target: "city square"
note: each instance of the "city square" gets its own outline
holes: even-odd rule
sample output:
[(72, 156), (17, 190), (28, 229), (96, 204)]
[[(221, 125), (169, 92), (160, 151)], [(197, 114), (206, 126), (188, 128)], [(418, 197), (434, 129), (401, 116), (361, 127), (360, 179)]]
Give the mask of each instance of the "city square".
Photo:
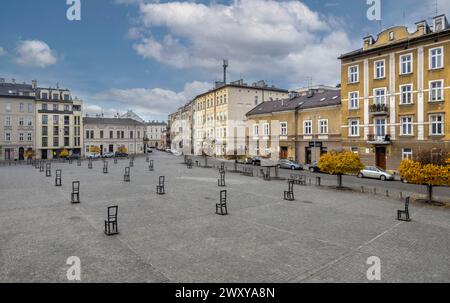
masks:
[[(129, 164), (129, 159), (120, 159), (116, 165), (112, 159), (108, 159), (108, 173), (103, 173), (102, 160), (94, 161), (92, 169), (88, 169), (88, 161), (68, 163), (51, 162), (51, 177), (47, 177), (32, 165), (0, 166), (0, 282), (68, 282), (66, 260), (73, 255), (81, 261), (81, 282), (187, 282), (240, 283), (367, 282), (368, 258), (374, 256), (381, 260), (381, 282), (450, 282), (450, 258), (448, 254), (450, 228), (449, 207), (438, 207), (414, 202), (410, 204), (411, 222), (397, 221), (397, 210), (404, 208), (404, 203), (392, 189), (389, 197), (383, 194), (363, 193), (356, 190), (339, 191), (331, 187), (333, 179), (325, 179), (321, 187), (315, 186), (314, 180), (304, 186), (294, 186), (295, 201), (283, 201), (283, 192), (288, 189), (286, 180), (265, 181), (260, 176), (248, 177), (232, 172), (233, 163), (226, 163), (226, 187), (218, 187), (218, 162), (210, 161), (211, 168), (194, 166), (190, 170), (183, 162), (183, 157), (155, 150), (149, 157), (154, 163), (154, 171), (150, 171), (145, 156), (137, 156), (130, 170), (130, 182), (124, 182), (124, 170)], [(108, 236), (104, 232), (107, 206), (118, 205), (118, 235)], [(221, 190), (227, 190), (228, 216), (219, 216), (214, 211)], [(71, 204), (72, 181), (80, 181), (80, 204)], [(158, 176), (165, 176), (165, 195), (156, 195)], [(62, 187), (55, 187), (55, 169), (62, 170)], [(384, 184), (380, 183), (378, 191), (382, 193)], [(444, 189), (440, 194), (445, 196), (448, 192)]]

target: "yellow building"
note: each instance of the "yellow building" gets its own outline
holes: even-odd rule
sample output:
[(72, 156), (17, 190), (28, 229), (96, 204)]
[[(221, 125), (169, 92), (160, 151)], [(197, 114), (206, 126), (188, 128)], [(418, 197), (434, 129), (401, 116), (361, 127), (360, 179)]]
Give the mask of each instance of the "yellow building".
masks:
[(344, 148), (359, 154), (365, 163), (389, 169), (396, 170), (402, 159), (412, 157), (424, 149), (436, 148), (440, 149), (449, 148), (450, 130), (449, 116), (450, 110), (450, 27), (444, 14), (433, 18), (433, 23), (430, 27), (426, 21), (416, 22), (416, 30), (411, 34), (404, 25), (390, 28), (378, 34), (376, 39), (371, 36), (365, 37), (363, 48), (341, 56), (342, 108), (342, 132)]
[(266, 85), (264, 81), (259, 81), (250, 85), (245, 84), (242, 79), (225, 85), (220, 85), (209, 91), (199, 95), (195, 99), (195, 109), (193, 129), (194, 139), (194, 153), (197, 155), (205, 154), (224, 157), (227, 156), (244, 155), (246, 150), (245, 147), (245, 114), (255, 106), (266, 101), (283, 99), (288, 97), (288, 91), (271, 86)]
[(341, 149), (341, 102), (339, 89), (325, 89), (319, 88), (306, 91), (286, 99), (264, 102), (253, 109), (246, 114), (247, 118), (246, 125), (248, 138), (247, 143), (249, 156), (260, 156), (269, 158), (273, 160), (288, 159), (304, 164), (310, 164), (319, 160), (321, 155), (329, 151)]

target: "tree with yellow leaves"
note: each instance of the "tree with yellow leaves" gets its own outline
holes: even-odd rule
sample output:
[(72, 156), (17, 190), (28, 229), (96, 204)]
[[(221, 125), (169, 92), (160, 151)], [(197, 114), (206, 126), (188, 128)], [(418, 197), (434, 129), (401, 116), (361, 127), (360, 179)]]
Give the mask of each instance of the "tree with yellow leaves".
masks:
[(96, 146), (90, 146), (89, 151), (92, 153), (100, 153), (101, 151), (100, 147)]
[(334, 151), (327, 154), (323, 155), (320, 159), (318, 163), (319, 169), (324, 172), (334, 175), (337, 175), (338, 188), (342, 188), (342, 175), (347, 174), (356, 174), (365, 167), (364, 166), (357, 155), (351, 151), (337, 152)]
[(123, 145), (122, 145), (118, 147), (117, 151), (120, 153), (127, 153), (128, 151), (128, 149)]
[(67, 158), (69, 155), (69, 151), (66, 149), (64, 149), (60, 151), (59, 156), (59, 157), (63, 158)]
[(401, 162), (399, 169), (400, 177), (410, 183), (428, 186), (427, 187), (427, 200), (430, 204), (433, 200), (433, 187), (438, 186), (450, 186), (450, 153), (434, 150), (420, 152), (415, 160), (406, 159)]
[(34, 151), (31, 149), (29, 149), (25, 151), (24, 156), (26, 159), (30, 159), (34, 157), (35, 155)]

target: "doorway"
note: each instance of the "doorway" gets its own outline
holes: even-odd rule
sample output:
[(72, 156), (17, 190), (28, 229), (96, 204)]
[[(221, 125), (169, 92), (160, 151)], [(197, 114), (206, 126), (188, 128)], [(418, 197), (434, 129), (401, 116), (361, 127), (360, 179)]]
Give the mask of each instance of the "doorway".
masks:
[(288, 147), (280, 147), (280, 159), (282, 159), (283, 160), (288, 158)]
[(25, 148), (21, 147), (19, 149), (19, 161), (23, 161), (24, 159), (24, 149)]
[(311, 164), (311, 162), (312, 148), (310, 147), (306, 147), (305, 150), (305, 164)]
[(384, 147), (376, 147), (376, 155), (375, 153), (376, 166), (383, 169), (386, 169), (386, 148)]
[(46, 160), (47, 158), (47, 150), (41, 150), (41, 159)]

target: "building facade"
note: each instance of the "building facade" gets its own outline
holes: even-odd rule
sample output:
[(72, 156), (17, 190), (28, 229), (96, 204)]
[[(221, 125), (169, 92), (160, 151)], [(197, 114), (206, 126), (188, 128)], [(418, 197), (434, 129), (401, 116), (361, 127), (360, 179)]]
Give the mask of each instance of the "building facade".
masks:
[(175, 112), (169, 115), (170, 133), (170, 148), (173, 150), (186, 155), (190, 155), (194, 153), (194, 134), (195, 102), (192, 100), (180, 108)]
[(289, 91), (266, 85), (264, 81), (261, 81), (248, 85), (241, 80), (228, 84), (216, 86), (215, 88), (198, 96), (194, 99), (195, 107), (193, 133), (194, 141), (193, 146), (194, 150), (194, 154), (199, 155), (204, 154), (221, 157), (233, 157), (239, 155), (244, 155), (246, 151), (245, 142), (245, 114), (258, 104), (267, 101), (288, 98)]
[(167, 127), (167, 123), (162, 121), (161, 122), (157, 121), (150, 121), (146, 123), (146, 133), (147, 143), (146, 143), (148, 147), (157, 148), (159, 148), (161, 138)]
[(35, 94), (32, 85), (11, 83), (7, 83), (2, 79), (0, 79), (0, 124), (2, 128), (2, 133), (0, 136), (0, 160), (25, 160), (27, 151), (35, 151)]
[(140, 154), (144, 153), (144, 140), (147, 127), (145, 123), (142, 123), (130, 118), (114, 118), (92, 117), (83, 117), (84, 131), (84, 151), (87, 156), (94, 150), (93, 147), (99, 148), (100, 154), (117, 152), (123, 146), (129, 154)]
[(302, 164), (310, 164), (318, 161), (321, 155), (330, 151), (341, 149), (341, 103), (339, 90), (333, 89), (316, 88), (296, 94), (290, 98), (264, 102), (257, 106), (246, 114), (247, 145), (247, 155), (266, 157), (276, 161), (280, 159), (290, 159)]
[(62, 150), (68, 150), (70, 154), (76, 154), (83, 155), (83, 137), (82, 132), (83, 128), (82, 113), (82, 101), (72, 97), (71, 93), (68, 89), (52, 88), (36, 88), (36, 159), (51, 159), (58, 158)]
[(359, 154), (364, 163), (396, 171), (402, 159), (411, 158), (422, 150), (435, 148), (448, 150), (450, 138), (450, 125), (449, 121), (450, 105), (450, 28), (445, 15), (434, 17), (431, 26), (426, 21), (416, 22), (416, 30), (411, 34), (405, 26), (394, 27), (379, 33), (376, 39), (371, 36), (365, 37), (363, 48), (341, 56), (342, 104), (342, 124), (343, 144), (345, 148)]

